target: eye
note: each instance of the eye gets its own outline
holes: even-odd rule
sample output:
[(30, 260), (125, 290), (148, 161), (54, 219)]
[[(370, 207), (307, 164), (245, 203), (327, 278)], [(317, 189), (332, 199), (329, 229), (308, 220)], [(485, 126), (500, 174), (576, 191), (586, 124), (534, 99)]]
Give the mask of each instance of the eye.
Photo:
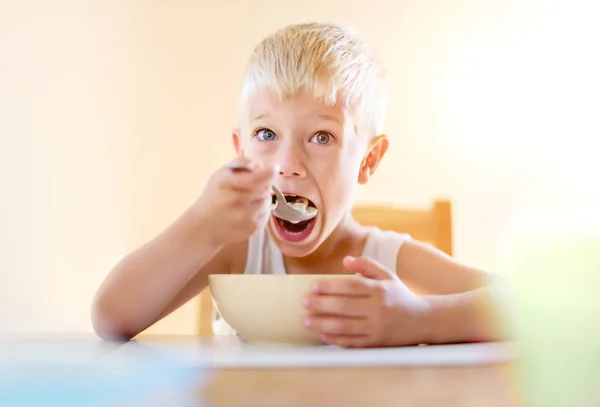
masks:
[(270, 141), (277, 140), (278, 138), (276, 134), (271, 130), (267, 129), (259, 129), (256, 133), (256, 137), (261, 141)]
[(311, 138), (311, 142), (322, 145), (327, 145), (333, 142), (333, 136), (328, 133), (324, 132), (318, 132)]

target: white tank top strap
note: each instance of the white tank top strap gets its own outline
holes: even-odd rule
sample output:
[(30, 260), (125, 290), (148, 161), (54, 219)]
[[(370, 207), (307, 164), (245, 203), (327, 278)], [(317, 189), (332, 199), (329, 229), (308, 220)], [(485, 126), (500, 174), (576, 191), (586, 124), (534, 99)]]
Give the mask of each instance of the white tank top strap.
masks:
[(272, 274), (286, 274), (285, 265), (283, 255), (273, 240), (269, 236), (267, 231), (264, 232), (267, 241), (268, 239), (269, 253), (269, 258), (270, 262), (267, 269)]
[(248, 243), (248, 251), (244, 274), (285, 274), (285, 269), (282, 254), (268, 234), (265, 227), (249, 238)]
[(375, 227), (369, 227), (367, 238), (363, 250), (363, 256), (372, 258), (380, 263), (390, 271), (395, 273), (397, 269), (397, 259), (398, 253), (402, 245), (405, 241), (410, 239), (410, 235), (406, 234), (402, 234), (394, 231), (385, 231)]
[(267, 251), (265, 243), (265, 231), (263, 228), (253, 235), (248, 239), (247, 254), (246, 262), (244, 272), (244, 274), (263, 274), (263, 260), (265, 257), (265, 251)]

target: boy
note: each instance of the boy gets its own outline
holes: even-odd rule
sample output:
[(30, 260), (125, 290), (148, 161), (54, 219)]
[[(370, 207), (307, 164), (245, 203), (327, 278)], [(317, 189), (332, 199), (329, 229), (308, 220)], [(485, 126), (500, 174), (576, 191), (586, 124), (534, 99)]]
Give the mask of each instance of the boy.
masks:
[[(484, 286), (485, 273), (459, 264), (438, 250), (400, 234), (365, 227), (356, 223), (350, 213), (358, 184), (365, 184), (376, 170), (388, 147), (388, 140), (381, 130), (385, 108), (385, 91), (381, 69), (369, 47), (351, 32), (335, 25), (301, 24), (287, 27), (267, 37), (256, 47), (246, 71), (240, 106), (240, 128), (234, 131), (233, 140), (238, 157), (235, 164), (250, 167), (250, 172), (236, 172), (226, 166), (214, 173), (199, 199), (163, 233), (122, 260), (110, 274), (98, 292), (93, 306), (93, 325), (99, 337), (129, 339), (176, 309), (199, 293), (206, 286), (209, 273), (296, 273), (363, 274), (363, 279), (321, 280), (312, 294), (301, 301), (310, 312), (304, 322), (307, 328), (318, 332), (326, 343), (347, 347), (394, 346), (501, 339), (495, 329), (483, 323), (491, 308), (491, 291)], [(270, 215), (273, 183), (287, 195), (319, 210), (316, 218), (295, 225)]]

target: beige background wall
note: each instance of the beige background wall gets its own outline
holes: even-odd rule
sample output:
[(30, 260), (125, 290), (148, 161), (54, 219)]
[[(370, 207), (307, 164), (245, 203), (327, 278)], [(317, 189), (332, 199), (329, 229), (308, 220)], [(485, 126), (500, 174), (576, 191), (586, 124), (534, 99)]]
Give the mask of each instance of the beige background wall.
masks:
[[(562, 204), (580, 205), (598, 201), (597, 122), (600, 65), (593, 41), (600, 36), (595, 24), (599, 7), (575, 2), (497, 1), (411, 1), (371, 0), (363, 10), (364, 2), (333, 0), (282, 3), (274, 0), (213, 2), (203, 1), (21, 1), (0, 1), (0, 330), (90, 331), (89, 307), (94, 291), (111, 267), (125, 254), (161, 230), (202, 192), (202, 186), (213, 171), (232, 157), (230, 130), (235, 124), (236, 100), (245, 59), (256, 42), (273, 30), (290, 23), (314, 20), (348, 22), (375, 43), (388, 72), (391, 94), (387, 130), (393, 141), (388, 155), (373, 183), (363, 189), (359, 200), (425, 207), (436, 197), (449, 197), (454, 203), (456, 258), (476, 266), (494, 268), (496, 243), (502, 228), (517, 212), (532, 207)], [(191, 303), (153, 328), (152, 332), (186, 333), (194, 331), (195, 303)]]

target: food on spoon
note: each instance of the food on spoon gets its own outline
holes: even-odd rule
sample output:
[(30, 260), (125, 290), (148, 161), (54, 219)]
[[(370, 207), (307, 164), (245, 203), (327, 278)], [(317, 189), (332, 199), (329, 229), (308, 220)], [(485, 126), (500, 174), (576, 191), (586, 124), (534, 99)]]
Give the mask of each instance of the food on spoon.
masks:
[[(285, 201), (288, 206), (296, 212), (300, 214), (309, 216), (308, 220), (288, 220), (282, 221), (286, 223), (294, 225), (299, 224), (303, 224), (314, 218), (317, 214), (318, 211), (315, 204), (307, 198), (301, 196), (289, 194), (284, 194)], [(272, 198), (271, 212), (272, 210), (276, 217), (277, 205), (277, 195), (273, 193)]]
[(302, 213), (305, 213), (308, 205), (308, 200), (304, 198), (300, 197), (295, 200), (295, 201), (292, 205), (293, 208), (298, 211)]

